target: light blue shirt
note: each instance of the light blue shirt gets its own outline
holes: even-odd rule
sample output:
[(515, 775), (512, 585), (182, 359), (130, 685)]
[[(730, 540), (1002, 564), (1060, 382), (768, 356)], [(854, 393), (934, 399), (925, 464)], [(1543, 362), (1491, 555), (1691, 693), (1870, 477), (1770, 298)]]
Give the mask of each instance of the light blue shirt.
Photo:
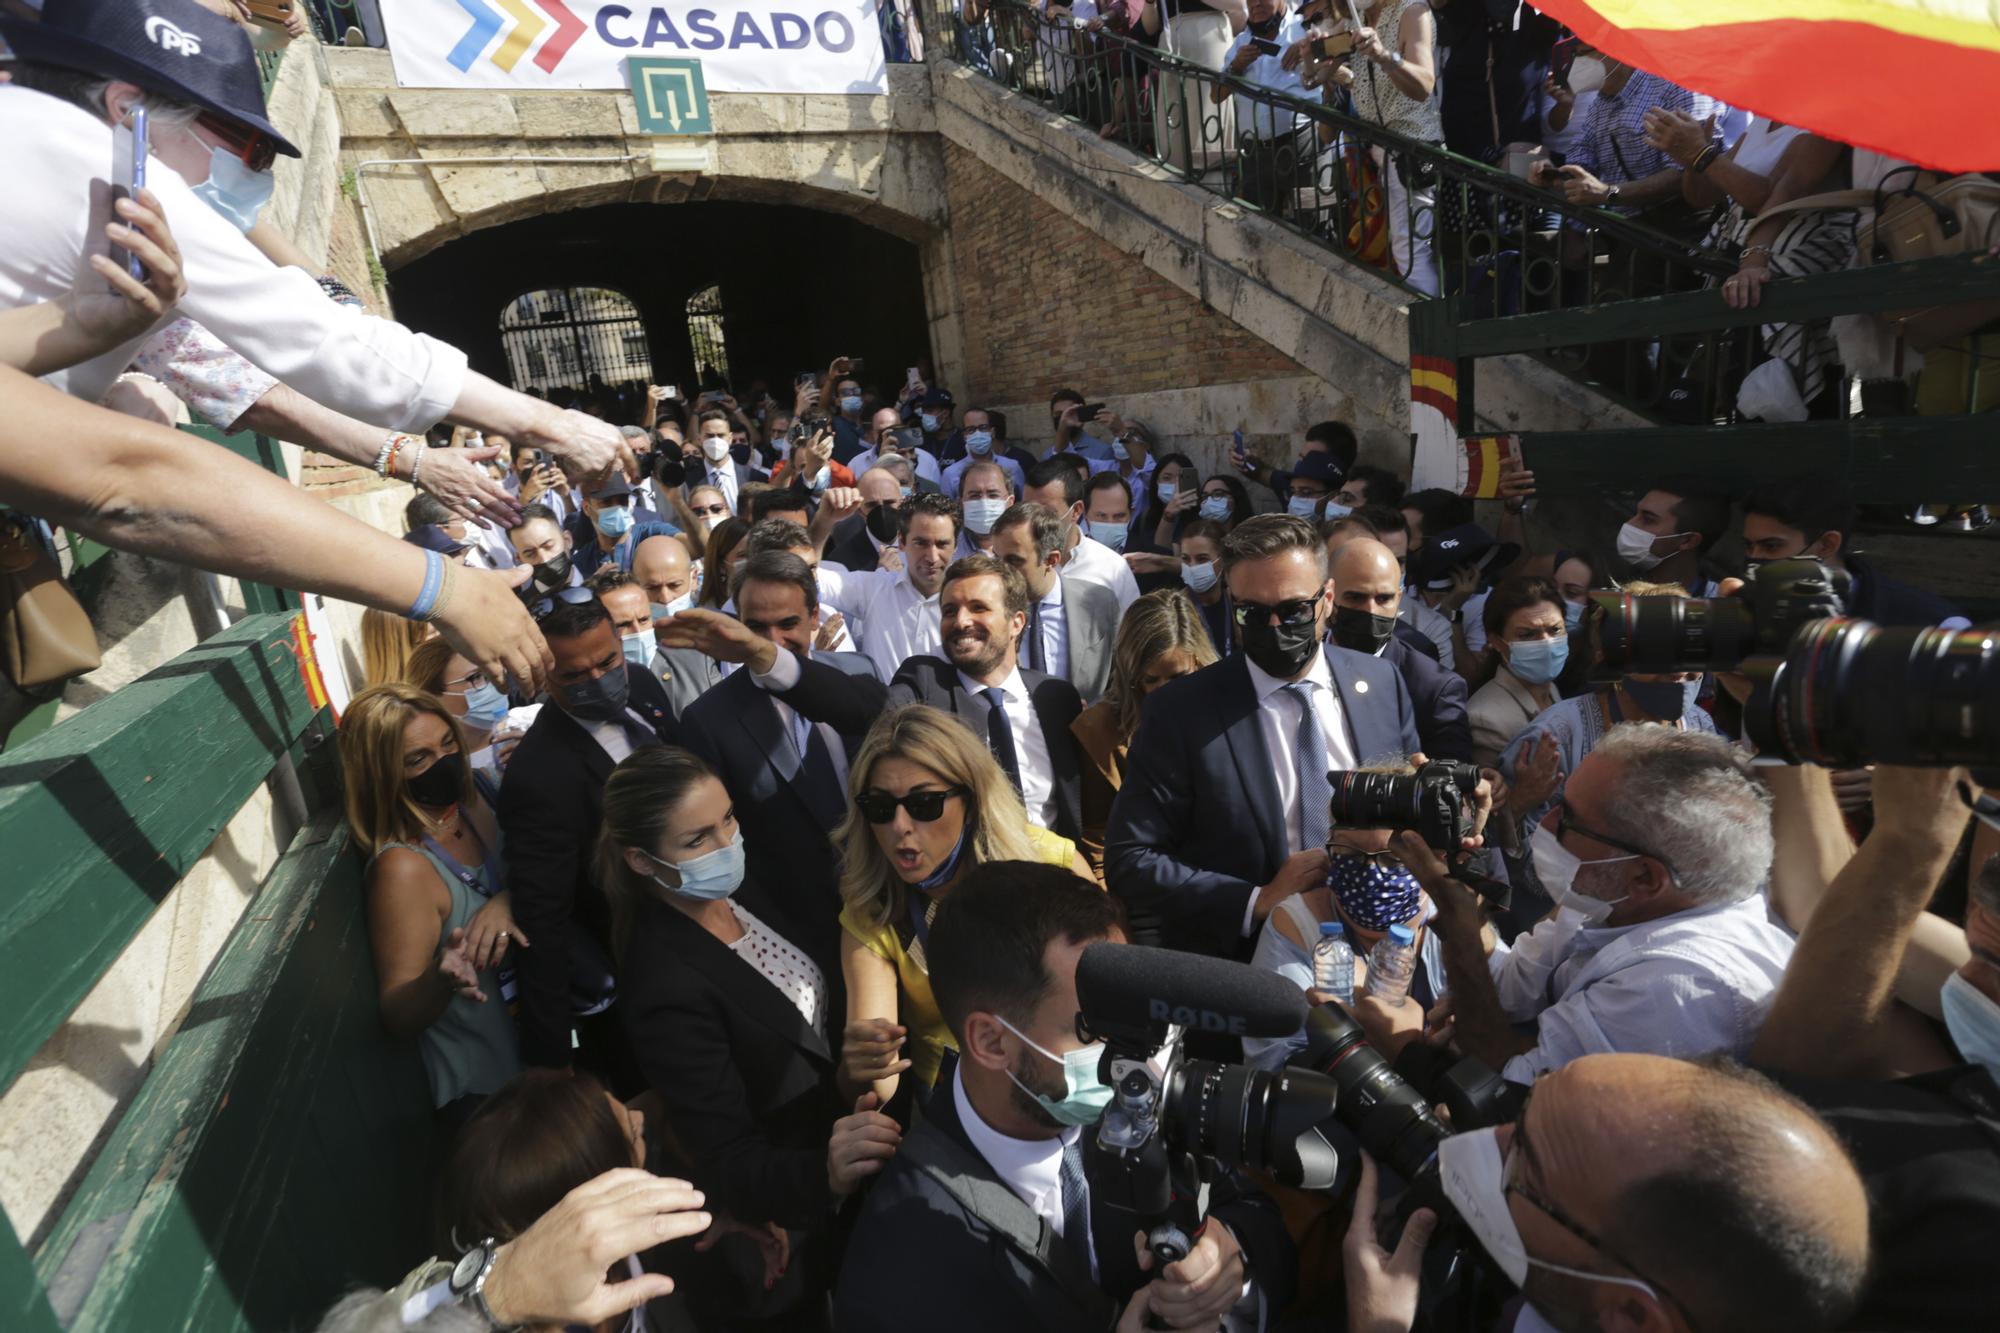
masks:
[(1009, 479), (1014, 494), (1018, 496), (1025, 490), (1025, 478), (1023, 468), (1012, 459), (995, 453), (985, 457), (969, 456), (951, 464), (943, 471), (941, 487), (943, 493), (954, 498), (958, 497), (963, 476), (975, 463), (989, 462), (999, 466)]
[[(1271, 107), (1237, 93), (1234, 97), (1236, 126), (1239, 135), (1267, 139), (1290, 133), (1297, 124), (1296, 112)], [(1301, 99), (1309, 96), (1298, 69), (1284, 70), (1279, 55), (1260, 55), (1241, 74), (1244, 81)], [(1307, 33), (1295, 13), (1287, 11), (1272, 39), (1283, 49), (1302, 39)], [(1239, 51), (1254, 38), (1247, 26), (1231, 43), (1222, 62), (1225, 69), (1233, 63)]]

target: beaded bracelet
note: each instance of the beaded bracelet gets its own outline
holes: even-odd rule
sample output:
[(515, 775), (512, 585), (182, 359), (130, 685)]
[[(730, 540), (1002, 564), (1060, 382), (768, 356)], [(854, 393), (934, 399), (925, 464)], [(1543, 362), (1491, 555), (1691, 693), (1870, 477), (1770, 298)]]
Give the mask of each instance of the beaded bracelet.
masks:
[(389, 476), (389, 464), (397, 446), (399, 437), (393, 433), (386, 437), (378, 453), (374, 468), (378, 475), (385, 477)]
[(445, 579), (448, 563), (440, 552), (426, 550), (426, 571), (423, 583), (416, 600), (407, 614), (407, 618), (414, 621), (427, 621), (434, 614)]

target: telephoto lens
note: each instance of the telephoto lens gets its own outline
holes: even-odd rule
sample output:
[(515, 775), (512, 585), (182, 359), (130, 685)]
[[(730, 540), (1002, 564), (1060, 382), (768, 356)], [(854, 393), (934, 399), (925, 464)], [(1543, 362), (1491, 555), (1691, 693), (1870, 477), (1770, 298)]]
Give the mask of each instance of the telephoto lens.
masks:
[(1370, 1045), (1358, 1022), (1335, 1004), (1323, 1004), (1311, 1009), (1306, 1023), (1307, 1045), (1291, 1066), (1319, 1071), (1332, 1080), (1337, 1090), (1336, 1113), (1339, 1120), (1371, 1155), (1391, 1167), (1406, 1180), (1415, 1179), (1449, 1131), (1436, 1117), (1425, 1095), (1395, 1072), (1388, 1061)]
[(1331, 1081), (1309, 1070), (1291, 1069), (1267, 1072), (1240, 1065), (1190, 1059), (1180, 1063), (1163, 1099), (1168, 1140), (1184, 1150), (1226, 1166), (1268, 1171), (1281, 1182), (1297, 1188), (1328, 1190), (1335, 1187), (1342, 1164), (1336, 1149), (1319, 1127), (1335, 1115), (1336, 1091)]
[(1731, 596), (1711, 599), (1634, 595), (1620, 591), (1590, 594), (1599, 611), (1593, 630), (1601, 663), (1597, 673), (1609, 678), (1628, 672), (1732, 671), (1750, 657), (1777, 657), (1799, 628), (1812, 620), (1844, 614), (1849, 577), (1814, 560), (1777, 560), (1761, 566), (1744, 586)]
[(1914, 767), (1965, 765), (1992, 768), (2000, 757), (2000, 636), (1992, 631), (1885, 627), (1853, 619), (1826, 619), (1807, 624), (1796, 635), (1768, 684), (1759, 687), (1745, 710), (1746, 731), (1762, 753), (1838, 768), (1883, 763)]
[(1447, 852), (1457, 850), (1472, 826), (1464, 804), (1476, 788), (1479, 778), (1476, 766), (1452, 761), (1433, 761), (1412, 774), (1345, 771), (1331, 774), (1330, 819), (1335, 826), (1353, 829), (1415, 830), (1431, 848)]

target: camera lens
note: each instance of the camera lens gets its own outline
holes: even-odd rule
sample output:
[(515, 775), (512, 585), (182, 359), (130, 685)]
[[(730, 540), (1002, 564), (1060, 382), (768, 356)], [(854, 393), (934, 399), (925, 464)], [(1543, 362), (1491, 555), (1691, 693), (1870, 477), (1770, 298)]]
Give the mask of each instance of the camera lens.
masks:
[(1337, 1091), (1332, 1081), (1314, 1072), (1289, 1069), (1270, 1073), (1241, 1065), (1188, 1059), (1179, 1066), (1177, 1081), (1165, 1094), (1170, 1140), (1199, 1156), (1211, 1157), (1225, 1165), (1269, 1171), (1285, 1184), (1301, 1188), (1326, 1189), (1335, 1185), (1341, 1158), (1318, 1127), (1336, 1114)]
[(1751, 652), (1754, 641), (1753, 616), (1747, 603), (1735, 598), (1695, 599), (1672, 596), (1635, 596), (1626, 592), (1592, 593), (1591, 597), (1602, 610), (1596, 629), (1603, 668), (1614, 675), (1627, 671), (1662, 672), (1733, 669)]
[(1415, 828), (1422, 812), (1417, 778), (1409, 775), (1349, 771), (1335, 774), (1331, 793), (1330, 816), (1333, 824), (1349, 828)]
[(1844, 767), (1876, 762), (1915, 766), (1991, 764), (2000, 751), (2000, 638), (1988, 631), (1929, 628), (1885, 628), (1860, 620), (1830, 619), (1809, 623), (1795, 636), (1771, 683), (1769, 720), (1752, 714), (1746, 718), (1759, 747), (1778, 751), (1790, 759)]
[(1447, 1133), (1421, 1092), (1401, 1077), (1369, 1043), (1357, 1022), (1334, 1004), (1316, 1006), (1307, 1017), (1307, 1049), (1295, 1063), (1324, 1073), (1336, 1086), (1338, 1119), (1370, 1153), (1408, 1179), (1414, 1178), (1434, 1153), (1437, 1144)]

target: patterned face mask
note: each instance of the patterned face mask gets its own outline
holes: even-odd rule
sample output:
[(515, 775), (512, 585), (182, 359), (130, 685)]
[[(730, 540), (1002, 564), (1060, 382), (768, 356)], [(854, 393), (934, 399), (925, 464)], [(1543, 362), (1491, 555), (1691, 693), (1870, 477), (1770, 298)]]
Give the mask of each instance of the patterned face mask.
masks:
[(1390, 925), (1408, 922), (1421, 910), (1421, 889), (1415, 876), (1400, 863), (1358, 854), (1336, 847), (1331, 849), (1327, 883), (1347, 919), (1357, 926), (1374, 931), (1386, 930)]

